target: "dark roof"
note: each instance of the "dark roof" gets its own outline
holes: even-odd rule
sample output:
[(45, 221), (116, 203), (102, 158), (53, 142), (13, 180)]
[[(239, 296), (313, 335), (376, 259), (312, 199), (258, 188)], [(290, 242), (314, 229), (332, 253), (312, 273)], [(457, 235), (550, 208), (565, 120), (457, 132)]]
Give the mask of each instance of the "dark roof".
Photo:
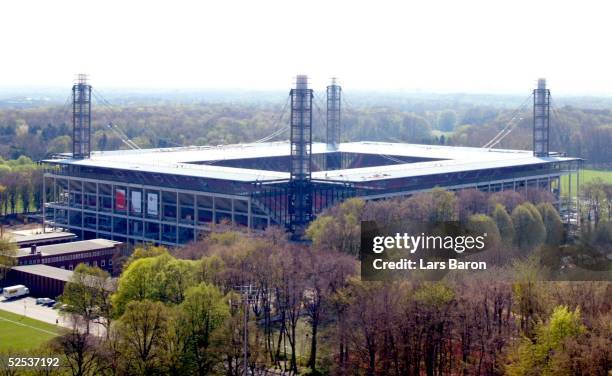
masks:
[(37, 264), (33, 265), (27, 265), (15, 266), (11, 269), (17, 271), (24, 273), (41, 276), (61, 281), (68, 282), (73, 275), (73, 271), (41, 264)]
[[(41, 253), (42, 256), (47, 256), (64, 254), (75, 253), (112, 248), (123, 243), (105, 239), (92, 239), (90, 240), (79, 241), (41, 246), (37, 247), (36, 251)], [(17, 253), (17, 257), (27, 256), (31, 254), (31, 248), (21, 248)]]

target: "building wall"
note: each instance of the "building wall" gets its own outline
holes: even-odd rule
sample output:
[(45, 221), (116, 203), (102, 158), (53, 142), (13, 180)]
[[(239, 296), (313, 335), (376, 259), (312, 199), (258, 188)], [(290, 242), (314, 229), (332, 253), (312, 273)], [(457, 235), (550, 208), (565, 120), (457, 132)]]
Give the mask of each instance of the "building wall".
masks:
[[(84, 239), (100, 237), (134, 244), (145, 242), (174, 246), (196, 240), (203, 234), (217, 228), (232, 227), (252, 231), (262, 230), (272, 224), (283, 224), (287, 209), (286, 197), (280, 189), (277, 195), (256, 197), (247, 192), (243, 195), (217, 193), (132, 183), (126, 183), (57, 174), (47, 173), (44, 180), (52, 191), (52, 200), (45, 205), (45, 217), (52, 225), (67, 228)], [(475, 188), (489, 192), (508, 190), (517, 190), (529, 187), (549, 189), (559, 198), (560, 192), (560, 176), (566, 173), (558, 163), (521, 169), (472, 171), (464, 173), (445, 174), (441, 176), (424, 176), (386, 181), (382, 180), (356, 184), (352, 194), (369, 201), (409, 195), (438, 186), (452, 190)], [(337, 200), (330, 197), (321, 201), (334, 204)], [(324, 202), (316, 211), (324, 209)], [(227, 182), (229, 190), (233, 182)], [(152, 194), (156, 199), (148, 200)]]
[(118, 248), (112, 247), (114, 248), (110, 248), (81, 252), (76, 252), (63, 254), (43, 256), (39, 253), (26, 256), (19, 257), (18, 261), (18, 265), (26, 265), (43, 264), (69, 270), (73, 270), (78, 264), (83, 263), (101, 268), (112, 274), (112, 259), (115, 254), (119, 252)]
[(104, 238), (125, 242), (136, 243), (150, 242), (157, 244), (171, 245), (183, 244), (197, 239), (203, 233), (210, 232), (213, 228), (226, 226), (242, 228), (248, 231), (265, 229), (271, 222), (270, 216), (258, 205), (252, 203), (250, 196), (244, 196), (170, 188), (158, 186), (125, 183), (46, 173), (45, 184), (52, 192), (52, 200), (45, 205), (45, 219), (53, 226), (68, 228), (83, 239)]
[(10, 270), (8, 274), (8, 282), (4, 285), (8, 286), (18, 284), (24, 284), (30, 291), (30, 296), (37, 297), (49, 297), (54, 299), (63, 293), (64, 287), (66, 282), (61, 280), (55, 279), (51, 277), (37, 275), (15, 270)]

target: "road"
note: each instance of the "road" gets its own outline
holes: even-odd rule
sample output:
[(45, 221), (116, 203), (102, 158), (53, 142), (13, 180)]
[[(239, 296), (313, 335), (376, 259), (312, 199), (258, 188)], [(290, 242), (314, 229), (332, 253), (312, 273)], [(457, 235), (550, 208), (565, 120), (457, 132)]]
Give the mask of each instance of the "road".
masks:
[[(72, 328), (72, 323), (70, 319), (60, 314), (59, 310), (36, 304), (36, 299), (31, 297), (26, 297), (14, 300), (4, 300), (4, 298), (0, 298), (0, 310), (6, 311), (48, 323), (57, 325), (68, 328)], [(91, 323), (90, 332), (95, 335), (100, 336), (105, 334), (105, 329), (101, 324), (95, 323)]]

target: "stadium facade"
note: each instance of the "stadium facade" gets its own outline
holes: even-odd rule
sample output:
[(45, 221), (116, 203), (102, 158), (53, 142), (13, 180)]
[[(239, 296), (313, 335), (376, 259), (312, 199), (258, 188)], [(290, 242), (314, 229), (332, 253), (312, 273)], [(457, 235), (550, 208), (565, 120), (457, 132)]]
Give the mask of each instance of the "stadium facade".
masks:
[(454, 190), (474, 188), (489, 192), (535, 188), (550, 190), (561, 201), (561, 176), (580, 172), (581, 160), (548, 152), (549, 93), (540, 83), (534, 94), (534, 148), (537, 152), (512, 150), (374, 142), (339, 142), (340, 112), (340, 89), (334, 81), (328, 88), (328, 140), (324, 143), (312, 143), (312, 93), (304, 76), (300, 76), (292, 93), (290, 141), (251, 143), (247, 144), (91, 152), (89, 148), (89, 123), (83, 116), (89, 117), (91, 101), (90, 87), (83, 80), (76, 84), (85, 86), (74, 90), (75, 153), (56, 156), (44, 161), (47, 166), (44, 180), (49, 199), (45, 202), (43, 215), (48, 225), (67, 229), (84, 239), (102, 238), (131, 243), (148, 242), (173, 246), (190, 242), (215, 229), (241, 228), (247, 231), (259, 231), (273, 225), (282, 226), (298, 235), (312, 219), (325, 208), (351, 197), (375, 200), (408, 195), (438, 187)]

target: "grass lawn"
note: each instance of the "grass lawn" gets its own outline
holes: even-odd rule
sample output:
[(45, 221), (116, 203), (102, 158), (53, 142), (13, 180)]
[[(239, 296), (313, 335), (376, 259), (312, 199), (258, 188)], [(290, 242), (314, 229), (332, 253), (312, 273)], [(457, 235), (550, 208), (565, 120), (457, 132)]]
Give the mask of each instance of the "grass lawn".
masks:
[[(590, 181), (596, 178), (601, 178), (605, 182), (612, 184), (612, 171), (602, 170), (591, 170), (585, 169), (580, 172), (580, 183), (581, 185)], [(562, 191), (565, 196), (569, 191), (569, 176), (563, 176), (561, 180)], [(576, 184), (577, 178), (576, 174), (572, 174), (572, 195), (575, 196), (576, 194)]]
[(37, 347), (60, 334), (60, 329), (54, 325), (0, 310), (0, 351), (4, 351), (9, 349), (16, 350), (28, 350)]

